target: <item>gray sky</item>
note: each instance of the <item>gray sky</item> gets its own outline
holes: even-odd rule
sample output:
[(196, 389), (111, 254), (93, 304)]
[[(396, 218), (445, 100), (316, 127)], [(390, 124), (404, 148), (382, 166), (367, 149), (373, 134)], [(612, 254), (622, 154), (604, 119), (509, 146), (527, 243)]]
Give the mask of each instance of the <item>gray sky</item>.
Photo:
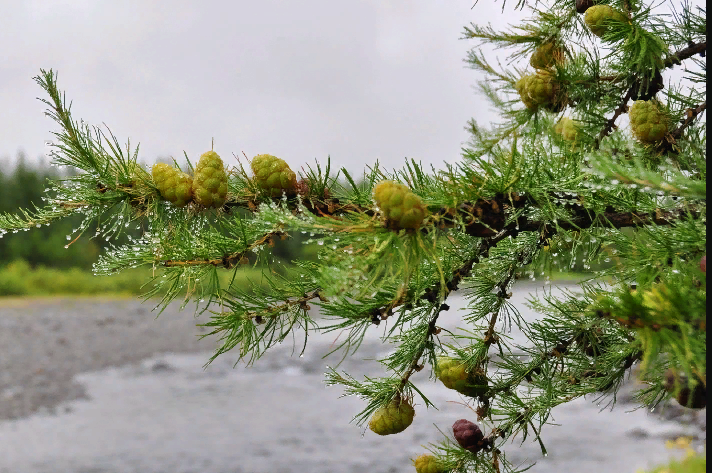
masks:
[(32, 79), (42, 68), (59, 70), (59, 86), (74, 103), (73, 113), (91, 124), (106, 123), (121, 142), (141, 143), (141, 159), (151, 163), (159, 156), (182, 158), (184, 149), (193, 161), (215, 141), (215, 149), (230, 166), (236, 163), (232, 155), (269, 153), (285, 159), (295, 170), (331, 155), (334, 164), (358, 173), (378, 159), (389, 168), (402, 166), (406, 157), (437, 166), (460, 159), (460, 147), (469, 138), (463, 127), (471, 116), (484, 126), (498, 118), (473, 87), (482, 76), (463, 63), (467, 50), (477, 43), (459, 39), (465, 24), (490, 22), (498, 29), (517, 22), (528, 14), (514, 9), (514, 1), (501, 13), (502, 1), (483, 0), (472, 7), (474, 0), (299, 0), (216, 0), (210, 1), (168, 0), (0, 0), (0, 157), (13, 157), (21, 148), (33, 159), (49, 150), (45, 145), (55, 127), (36, 98), (45, 94)]
[(232, 154), (271, 153), (286, 160), (295, 170), (306, 162), (323, 161), (329, 153), (334, 164), (357, 172), (378, 159), (389, 167), (400, 167), (406, 157), (437, 165), (458, 160), (461, 145), (469, 138), (463, 128), (471, 116), (484, 123), (497, 118), (473, 88), (480, 75), (463, 64), (466, 51), (475, 44), (459, 39), (464, 26), (473, 21), (506, 24), (521, 14), (509, 6), (502, 15), (501, 2), (481, 1), (472, 9), (472, 0), (344, 1), (327, 0), (279, 1), (163, 1), (25, 0), (18, 2), (0, 0), (0, 41), (3, 59), (0, 63), (0, 155), (12, 157), (22, 148), (32, 159), (46, 152), (45, 142), (56, 128), (36, 98), (44, 93), (32, 79), (42, 68), (59, 70), (59, 86), (73, 102), (73, 114), (92, 124), (106, 123), (123, 144), (129, 136), (133, 143), (141, 142), (140, 156), (150, 163), (158, 156), (181, 157), (184, 149), (193, 160), (210, 148), (211, 138), (215, 137), (215, 150), (234, 165)]

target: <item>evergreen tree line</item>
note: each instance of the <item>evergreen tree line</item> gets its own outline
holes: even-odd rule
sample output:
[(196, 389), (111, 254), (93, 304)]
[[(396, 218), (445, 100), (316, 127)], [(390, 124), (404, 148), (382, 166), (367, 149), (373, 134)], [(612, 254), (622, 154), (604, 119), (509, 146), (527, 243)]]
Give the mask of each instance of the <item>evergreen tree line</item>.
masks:
[[(52, 227), (44, 226), (33, 231), (9, 233), (0, 238), (0, 267), (16, 260), (23, 260), (35, 267), (39, 265), (60, 268), (78, 267), (89, 269), (105, 245), (100, 239), (91, 239), (85, 236), (73, 242), (65, 237), (81, 224), (82, 216), (76, 215), (63, 220)], [(55, 179), (60, 177), (59, 170), (50, 166), (41, 158), (37, 164), (30, 163), (24, 153), (18, 152), (13, 166), (6, 158), (0, 162), (0, 212), (17, 212), (21, 209), (30, 209), (44, 206), (43, 198), (47, 184), (47, 179)]]

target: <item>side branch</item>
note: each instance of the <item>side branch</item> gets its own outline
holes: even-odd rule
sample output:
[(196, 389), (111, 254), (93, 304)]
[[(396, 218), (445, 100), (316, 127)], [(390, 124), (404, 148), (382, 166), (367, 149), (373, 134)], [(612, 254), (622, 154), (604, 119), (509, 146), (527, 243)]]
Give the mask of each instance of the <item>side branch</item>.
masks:
[[(487, 257), (489, 250), (495, 246), (499, 242), (511, 234), (509, 230), (499, 232), (496, 237), (484, 240), (474, 257), (468, 260), (459, 268), (453, 273), (453, 277), (447, 284), (447, 291), (445, 295), (445, 299), (453, 291), (457, 289), (462, 279), (470, 274), (475, 264), (479, 262), (481, 257)], [(412, 361), (405, 373), (402, 375), (399, 390), (403, 389), (408, 382), (413, 373), (419, 371), (423, 366), (419, 362), (432, 336), (439, 333), (439, 329), (436, 325), (440, 312), (448, 310), (449, 306), (443, 303), (439, 306), (434, 315), (429, 322), (428, 330), (426, 336), (426, 340)], [(425, 292), (424, 299), (431, 303), (437, 303), (437, 295), (439, 292), (439, 285), (428, 288)], [(405, 308), (412, 307), (412, 302), (408, 302)]]
[(308, 310), (311, 308), (308, 304), (309, 301), (316, 299), (325, 300), (320, 288), (317, 288), (309, 292), (305, 292), (302, 297), (286, 301), (285, 303), (270, 307), (270, 308), (265, 311), (255, 312), (246, 312), (243, 317), (255, 319), (255, 323), (260, 324), (264, 323), (264, 317), (274, 317), (281, 313), (286, 311), (291, 307), (298, 305), (303, 310)]
[(436, 323), (439, 316), (440, 312), (444, 310), (443, 306), (448, 307), (444, 304), (438, 308), (428, 324), (428, 329), (425, 342), (411, 362), (408, 368), (401, 378), (398, 389), (398, 393), (405, 387), (408, 382), (410, 377), (416, 372), (421, 370), (423, 366), (419, 362), (428, 345), (430, 342), (431, 337), (439, 331), (436, 326)]
[(665, 139), (657, 146), (658, 151), (662, 153), (669, 153), (675, 151), (679, 151), (679, 147), (677, 145), (677, 140), (681, 138), (686, 128), (692, 124), (706, 109), (706, 100), (695, 108), (687, 109), (685, 116), (681, 121), (678, 127), (667, 135)]
[(663, 63), (663, 67), (666, 68), (681, 64), (681, 61), (689, 58), (697, 54), (704, 54), (706, 50), (706, 41), (703, 42), (690, 44), (688, 47), (681, 50), (668, 57)]
[(598, 150), (600, 146), (600, 142), (614, 130), (617, 126), (615, 123), (620, 116), (628, 111), (627, 103), (633, 96), (634, 89), (632, 86), (623, 98), (614, 112), (614, 114), (608, 121), (595, 140), (594, 149)]
[(672, 132), (670, 133), (675, 140), (681, 137), (684, 131), (700, 114), (706, 110), (706, 100), (697, 107), (693, 109), (688, 109), (686, 112), (686, 117), (682, 121), (681, 125)]
[(507, 293), (507, 288), (515, 276), (517, 269), (531, 263), (535, 255), (546, 240), (546, 232), (540, 235), (536, 245), (536, 250), (532, 252), (521, 251), (517, 256), (517, 262), (520, 266), (514, 265), (511, 266), (505, 278), (497, 284), (499, 302), (497, 308), (493, 312), (488, 325), (488, 328), (484, 335), (483, 342), (488, 349), (493, 343), (498, 343), (499, 339), (495, 333), (495, 328), (498, 318), (499, 311), (504, 300), (511, 298), (512, 293)]
[(283, 239), (287, 237), (287, 233), (280, 231), (275, 231), (267, 233), (253, 243), (246, 249), (242, 251), (224, 255), (221, 259), (188, 260), (165, 260), (160, 262), (161, 266), (168, 267), (193, 266), (200, 265), (206, 265), (221, 266), (228, 270), (239, 264), (247, 264), (247, 251), (267, 243), (270, 246), (274, 246), (274, 238), (277, 237)]

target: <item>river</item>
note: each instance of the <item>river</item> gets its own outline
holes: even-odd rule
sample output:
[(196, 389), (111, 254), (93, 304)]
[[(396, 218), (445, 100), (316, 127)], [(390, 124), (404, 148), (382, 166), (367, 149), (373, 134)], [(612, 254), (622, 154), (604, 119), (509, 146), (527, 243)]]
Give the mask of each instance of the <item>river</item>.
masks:
[[(321, 358), (333, 341), (335, 334), (313, 334), (303, 357), (293, 354), (291, 341), (275, 348), (253, 366), (234, 365), (236, 357), (227, 353), (204, 370), (213, 341), (187, 342), (199, 334), (193, 315), (172, 308), (158, 318), (134, 301), (66, 301), (0, 308), (0, 328), (6, 333), (22, 334), (29, 325), (31, 340), (66, 338), (47, 355), (50, 340), (28, 352), (21, 335), (3, 338), (2, 353), (14, 354), (12, 367), (25, 362), (29, 369), (59, 370), (52, 367), (66, 356), (61, 346), (82, 354), (82, 339), (85, 351), (110, 350), (104, 362), (88, 363), (89, 372), (82, 368), (81, 356), (73, 354), (74, 374), (64, 376), (65, 388), (60, 388), (61, 379), (47, 375), (48, 401), (32, 401), (38, 375), (22, 378), (19, 374), (0, 378), (0, 407), (38, 402), (28, 414), (8, 415), (0, 424), (0, 473), (271, 473), (286, 472), (327, 473), (388, 473), (415, 472), (409, 460), (426, 451), (423, 446), (442, 437), (435, 426), (447, 433), (455, 419), (477, 417), (455, 392), (429, 380), (426, 369), (411, 378), (436, 405), (438, 410), (417, 405), (414, 424), (401, 434), (381, 437), (348, 422), (364, 405), (358, 398), (341, 398), (341, 387), (324, 387), (324, 370), (337, 360)], [(533, 438), (520, 445), (519, 438), (503, 447), (510, 461), (522, 465), (537, 462), (530, 472), (635, 472), (637, 468), (648, 468), (682, 452), (664, 448), (665, 440), (688, 435), (704, 440), (704, 432), (689, 414), (670, 421), (624, 402), (604, 411), (593, 399), (580, 399), (554, 409), (552, 423), (541, 434), (549, 452), (545, 458)], [(388, 347), (380, 344), (375, 326), (356, 356), (339, 367), (356, 376), (382, 374), (379, 364), (372, 359), (385, 353)], [(452, 309), (442, 315), (442, 325), (449, 329), (458, 325), (466, 301), (456, 295), (449, 300)], [(522, 304), (533, 286), (520, 286), (512, 299), (528, 320), (537, 317)], [(107, 327), (86, 321), (113, 319)]]

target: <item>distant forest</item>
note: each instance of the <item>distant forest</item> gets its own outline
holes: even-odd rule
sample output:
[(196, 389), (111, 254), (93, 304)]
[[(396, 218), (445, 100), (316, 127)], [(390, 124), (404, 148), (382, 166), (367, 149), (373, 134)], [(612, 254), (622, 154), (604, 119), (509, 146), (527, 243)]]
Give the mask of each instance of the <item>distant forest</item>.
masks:
[[(81, 223), (81, 217), (70, 217), (56, 224), (31, 231), (5, 234), (0, 240), (0, 267), (16, 260), (24, 260), (33, 267), (40, 265), (59, 268), (79, 267), (89, 269), (101, 251), (102, 243), (98, 239), (91, 240), (84, 235), (65, 249), (65, 245), (70, 244), (66, 237)], [(42, 196), (47, 185), (47, 179), (60, 177), (58, 170), (42, 161), (38, 164), (29, 163), (24, 153), (18, 153), (13, 168), (6, 159), (0, 162), (0, 212), (16, 213), (20, 208), (29, 209), (34, 205), (43, 206)]]

